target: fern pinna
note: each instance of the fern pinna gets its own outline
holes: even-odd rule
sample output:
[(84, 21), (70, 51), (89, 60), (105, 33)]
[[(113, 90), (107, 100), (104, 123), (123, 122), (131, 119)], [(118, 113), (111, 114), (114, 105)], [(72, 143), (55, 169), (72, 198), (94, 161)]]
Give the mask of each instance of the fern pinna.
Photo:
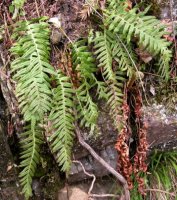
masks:
[[(44, 22), (34, 23), (27, 21), (19, 22), (15, 28), (13, 37), (16, 41), (11, 49), (11, 53), (14, 55), (15, 59), (11, 64), (11, 69), (14, 74), (13, 78), (16, 82), (16, 95), (18, 99), (20, 109), (22, 114), (25, 121), (28, 125), (21, 137), (23, 138), (21, 141), (23, 150), (21, 158), (22, 158), (21, 166), (25, 168), (20, 174), (21, 179), (21, 183), (23, 187), (23, 191), (27, 199), (32, 195), (31, 186), (33, 176), (35, 172), (36, 166), (39, 160), (39, 146), (41, 142), (41, 132), (38, 128), (38, 124), (43, 122), (44, 115), (51, 109), (51, 99), (52, 93), (51, 91), (49, 74), (55, 74), (53, 68), (49, 63), (50, 50), (49, 43), (49, 31), (48, 24)], [(18, 34), (21, 32), (22, 36)]]

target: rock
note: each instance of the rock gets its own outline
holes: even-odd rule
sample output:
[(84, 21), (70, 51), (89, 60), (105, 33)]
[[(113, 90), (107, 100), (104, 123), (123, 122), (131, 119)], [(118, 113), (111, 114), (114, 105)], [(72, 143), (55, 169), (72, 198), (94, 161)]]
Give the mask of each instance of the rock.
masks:
[[(88, 200), (88, 196), (87, 192), (80, 188), (81, 187), (71, 186), (73, 187), (68, 187), (68, 191), (67, 193), (67, 189), (66, 187), (59, 191), (58, 196), (58, 200), (68, 200), (66, 199), (70, 200)], [(68, 198), (69, 196), (69, 199)]]
[(149, 146), (149, 150), (157, 149), (163, 151), (165, 151), (177, 149), (177, 107), (175, 108), (174, 109), (173, 113), (169, 113), (168, 109), (163, 105), (161, 104), (153, 104), (153, 105), (146, 107), (143, 108), (144, 116), (143, 115), (143, 120), (148, 122), (148, 129), (147, 138)]
[[(88, 181), (83, 181), (79, 183), (77, 183), (73, 185), (68, 185), (68, 197), (67, 194), (67, 189), (66, 187), (62, 189), (58, 192), (58, 198), (57, 200), (98, 200), (101, 198), (97, 198), (95, 197), (91, 199), (91, 198), (88, 199), (88, 192), (92, 183), (92, 180), (86, 180)], [(108, 194), (117, 194), (119, 195), (121, 190), (120, 189), (121, 187), (113, 177), (108, 177), (108, 176), (101, 179), (97, 179), (95, 183), (94, 182), (93, 190), (90, 192), (93, 194), (101, 195)], [(106, 197), (108, 198), (104, 198), (104, 200), (111, 200), (114, 198)]]
[[(158, 104), (154, 104), (150, 106), (144, 106), (142, 109), (143, 112), (142, 121), (146, 121), (148, 123), (147, 138), (149, 146), (148, 154), (151, 154), (155, 149), (161, 151), (167, 151), (177, 149), (177, 107), (173, 113), (169, 113), (168, 109), (164, 105)], [(86, 142), (106, 161), (115, 169), (117, 165), (117, 152), (114, 147), (117, 139), (118, 134), (113, 125), (111, 118), (110, 118), (108, 110), (103, 102), (99, 102), (100, 113), (99, 117), (98, 122), (100, 133), (97, 139), (93, 139), (85, 138)], [(79, 160), (83, 164), (85, 168), (89, 173), (93, 173), (96, 177), (104, 176), (108, 174), (107, 170), (91, 157), (88, 152), (84, 149), (77, 143), (73, 151), (73, 156), (75, 160)], [(71, 172), (69, 178), (69, 182), (75, 182), (90, 178), (84, 174), (82, 169), (79, 164), (72, 164)], [(84, 129), (83, 131), (83, 135), (89, 135)]]

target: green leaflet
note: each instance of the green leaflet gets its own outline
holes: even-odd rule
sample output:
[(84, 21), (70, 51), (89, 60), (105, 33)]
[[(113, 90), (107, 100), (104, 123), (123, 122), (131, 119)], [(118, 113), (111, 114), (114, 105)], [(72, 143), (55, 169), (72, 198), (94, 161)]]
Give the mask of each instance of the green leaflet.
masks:
[(49, 139), (50, 143), (53, 153), (57, 153), (57, 161), (62, 168), (61, 169), (62, 171), (69, 172), (71, 164), (71, 152), (73, 143), (74, 131), (74, 119), (73, 106), (74, 108), (73, 96), (74, 90), (73, 92), (72, 85), (68, 77), (63, 75), (63, 74), (59, 69), (57, 76), (56, 75), (57, 86), (53, 91), (53, 96), (52, 109), (49, 118), (52, 124), (52, 131), (51, 129), (52, 134)]
[(26, 0), (13, 0), (12, 5), (15, 5), (16, 8), (22, 8)]
[(121, 6), (125, 7), (124, 8), (128, 7), (125, 5), (126, 0), (107, 0), (108, 4), (108, 9), (111, 10), (115, 10), (119, 8)]

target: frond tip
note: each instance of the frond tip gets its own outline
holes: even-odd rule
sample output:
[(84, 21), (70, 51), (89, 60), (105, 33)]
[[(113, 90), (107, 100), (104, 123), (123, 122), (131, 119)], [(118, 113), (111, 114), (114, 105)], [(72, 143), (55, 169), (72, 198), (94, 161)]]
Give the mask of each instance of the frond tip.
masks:
[(21, 158), (22, 160), (20, 164), (20, 167), (24, 168), (23, 169), (20, 173), (19, 178), (20, 176), (20, 182), (23, 188), (22, 192), (25, 194), (25, 198), (28, 199), (32, 196), (32, 187), (31, 189), (32, 179), (33, 178), (38, 162), (39, 164), (40, 156), (39, 154), (40, 150), (40, 145), (42, 142), (42, 135), (41, 130), (36, 126), (35, 118), (29, 125), (25, 127), (25, 132), (23, 132), (20, 136), (21, 142), (21, 147), (23, 150), (21, 154)]

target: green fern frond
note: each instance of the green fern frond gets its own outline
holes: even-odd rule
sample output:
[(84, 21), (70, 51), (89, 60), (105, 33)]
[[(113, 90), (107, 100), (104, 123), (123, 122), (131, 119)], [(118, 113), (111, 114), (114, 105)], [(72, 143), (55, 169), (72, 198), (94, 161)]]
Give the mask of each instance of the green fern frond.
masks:
[(93, 81), (93, 76), (92, 74), (97, 71), (96, 70), (95, 60), (92, 55), (92, 54), (89, 50), (88, 46), (86, 44), (87, 41), (83, 39), (83, 40), (78, 41), (74, 43), (73, 48), (72, 57), (73, 65), (76, 71), (79, 73), (81, 81), (81, 83), (83, 79), (87, 79), (85, 80), (90, 83)]
[(116, 82), (108, 82), (109, 84), (107, 90), (108, 99), (107, 104), (109, 105), (110, 109), (110, 113), (114, 122), (115, 127), (119, 130), (122, 128), (122, 120), (121, 122), (122, 114), (122, 106), (124, 95), (123, 91), (124, 87), (124, 84), (126, 79), (124, 78), (125, 74), (125, 73), (120, 71), (115, 74), (117, 74), (116, 78)]
[(139, 41), (139, 45), (143, 47), (146, 50), (154, 55), (159, 55), (159, 53), (162, 57), (163, 61), (161, 61), (161, 65), (160, 70), (167, 80), (168, 78), (168, 73), (164, 75), (163, 71), (169, 71), (169, 61), (171, 57), (171, 51), (167, 49), (169, 48), (167, 47), (171, 44), (161, 37), (165, 34), (167, 34), (164, 30), (164, 26), (161, 25), (159, 20), (152, 16), (145, 16), (146, 10), (145, 12), (137, 13), (137, 9), (135, 8), (134, 8), (128, 12), (120, 6), (118, 10), (114, 10), (110, 12), (107, 12), (106, 17), (105, 24), (109, 26), (109, 30), (114, 32), (115, 33), (123, 34), (125, 36), (128, 43), (132, 40), (133, 37), (138, 39)]
[(71, 164), (71, 152), (73, 143), (74, 131), (74, 118), (73, 109), (74, 105), (73, 100), (73, 92), (72, 85), (68, 77), (63, 75), (61, 71), (59, 70), (56, 78), (57, 86), (53, 91), (53, 98), (52, 109), (50, 114), (49, 119), (52, 123), (52, 128), (51, 132), (53, 132), (49, 139), (51, 143), (52, 152), (57, 153), (57, 161), (59, 164), (59, 166), (62, 166), (61, 170), (67, 172), (69, 172)]
[[(114, 36), (110, 32), (105, 29), (104, 28), (104, 33), (101, 32), (97, 32), (94, 40), (95, 44), (94, 48), (96, 49), (95, 53), (99, 62), (99, 67), (102, 67), (102, 74), (108, 86), (106, 92), (108, 96), (108, 99), (107, 104), (109, 105), (110, 109), (110, 113), (114, 121), (115, 126), (119, 129), (120, 125), (120, 117), (122, 112), (121, 110), (123, 99), (123, 88), (125, 79), (124, 78), (124, 74), (123, 72), (119, 73), (120, 69), (117, 69), (117, 73), (113, 71), (113, 52), (116, 53), (113, 50), (115, 43)], [(118, 55), (117, 52), (116, 55)]]
[(81, 122), (81, 126), (85, 126), (90, 128), (92, 133), (96, 126), (96, 123), (98, 115), (97, 105), (93, 102), (92, 98), (90, 95), (89, 91), (95, 84), (95, 78), (93, 73), (96, 72), (96, 66), (92, 54), (89, 50), (85, 40), (80, 40), (73, 45), (72, 59), (74, 68), (79, 75), (80, 77), (80, 85), (78, 89), (76, 89), (76, 95), (78, 103), (78, 107), (77, 110), (79, 119), (80, 118)]
[(42, 132), (38, 127), (38, 123), (42, 121), (45, 115), (51, 108), (51, 96), (52, 96), (50, 84), (50, 74), (55, 74), (53, 67), (49, 63), (50, 52), (49, 41), (49, 29), (47, 23), (42, 22), (38, 23), (34, 23), (27, 21), (18, 23), (13, 36), (16, 42), (11, 49), (12, 56), (14, 54), (15, 60), (11, 64), (12, 73), (14, 74), (13, 78), (16, 82), (16, 94), (24, 121), (31, 125), (29, 125), (25, 128), (26, 132), (22, 133), (21, 139), (22, 149), (23, 149), (21, 158), (22, 159), (20, 166), (24, 168), (20, 174), (20, 181), (23, 188), (23, 192), (27, 199), (32, 195), (32, 191), (31, 187), (32, 179), (34, 175), (36, 167), (40, 159), (39, 152), (39, 147), (42, 142), (41, 133)]
[(28, 198), (32, 196), (32, 190), (31, 186), (32, 182), (32, 176), (33, 178), (38, 162), (39, 164), (40, 156), (39, 154), (40, 150), (40, 145), (42, 142), (42, 134), (40, 129), (36, 127), (36, 123), (35, 119), (32, 119), (31, 124), (30, 124), (24, 128), (25, 133), (24, 131), (20, 136), (21, 142), (21, 146), (23, 150), (21, 154), (21, 158), (22, 160), (20, 164), (20, 167), (24, 168), (23, 169), (20, 173), (19, 178), (20, 176), (20, 182), (23, 188), (22, 192), (25, 194), (26, 199), (30, 199)]
[(50, 110), (51, 106), (51, 93), (50, 86), (49, 82), (50, 82), (49, 74), (54, 74), (53, 67), (49, 63), (50, 50), (49, 43), (49, 29), (47, 23), (43, 22), (38, 23), (22, 22), (18, 24), (16, 30), (15, 28), (15, 33), (22, 32), (23, 36), (19, 36), (15, 38), (17, 42), (14, 45), (11, 49), (12, 54), (16, 56), (16, 58), (11, 64), (12, 72), (16, 72), (13, 78), (17, 82), (16, 93), (22, 113), (24, 116), (24, 120), (27, 121), (31, 120), (31, 118), (35, 116), (36, 120), (42, 119), (45, 113)]
[(118, 67), (119, 70), (127, 72), (127, 76), (129, 77), (131, 76), (131, 72), (132, 70), (136, 70), (134, 64), (136, 65), (137, 58), (135, 54), (132, 49), (133, 49), (131, 43), (125, 43), (121, 37), (121, 36), (116, 35), (115, 38), (115, 44), (113, 44), (113, 58), (117, 61)]
[(91, 95), (90, 97), (89, 89), (90, 87), (87, 82), (83, 82), (80, 87), (76, 90), (76, 95), (78, 103), (77, 110), (79, 120), (80, 118), (80, 122), (81, 126), (84, 126), (90, 128), (90, 132), (92, 135), (96, 127), (97, 117), (98, 119), (98, 110), (97, 106), (93, 101)]
[(97, 59), (99, 60), (99, 64), (98, 67), (103, 67), (103, 73), (102, 71), (103, 76), (106, 80), (110, 80), (114, 82), (116, 82), (116, 77), (114, 72), (112, 68), (113, 57), (112, 56), (112, 43), (114, 43), (114, 37), (113, 39), (111, 34), (110, 36), (110, 32), (109, 32), (105, 29), (104, 28), (104, 33), (100, 32), (97, 32), (94, 40), (95, 42), (95, 46), (93, 47), (97, 50), (93, 53), (96, 55), (97, 55)]

